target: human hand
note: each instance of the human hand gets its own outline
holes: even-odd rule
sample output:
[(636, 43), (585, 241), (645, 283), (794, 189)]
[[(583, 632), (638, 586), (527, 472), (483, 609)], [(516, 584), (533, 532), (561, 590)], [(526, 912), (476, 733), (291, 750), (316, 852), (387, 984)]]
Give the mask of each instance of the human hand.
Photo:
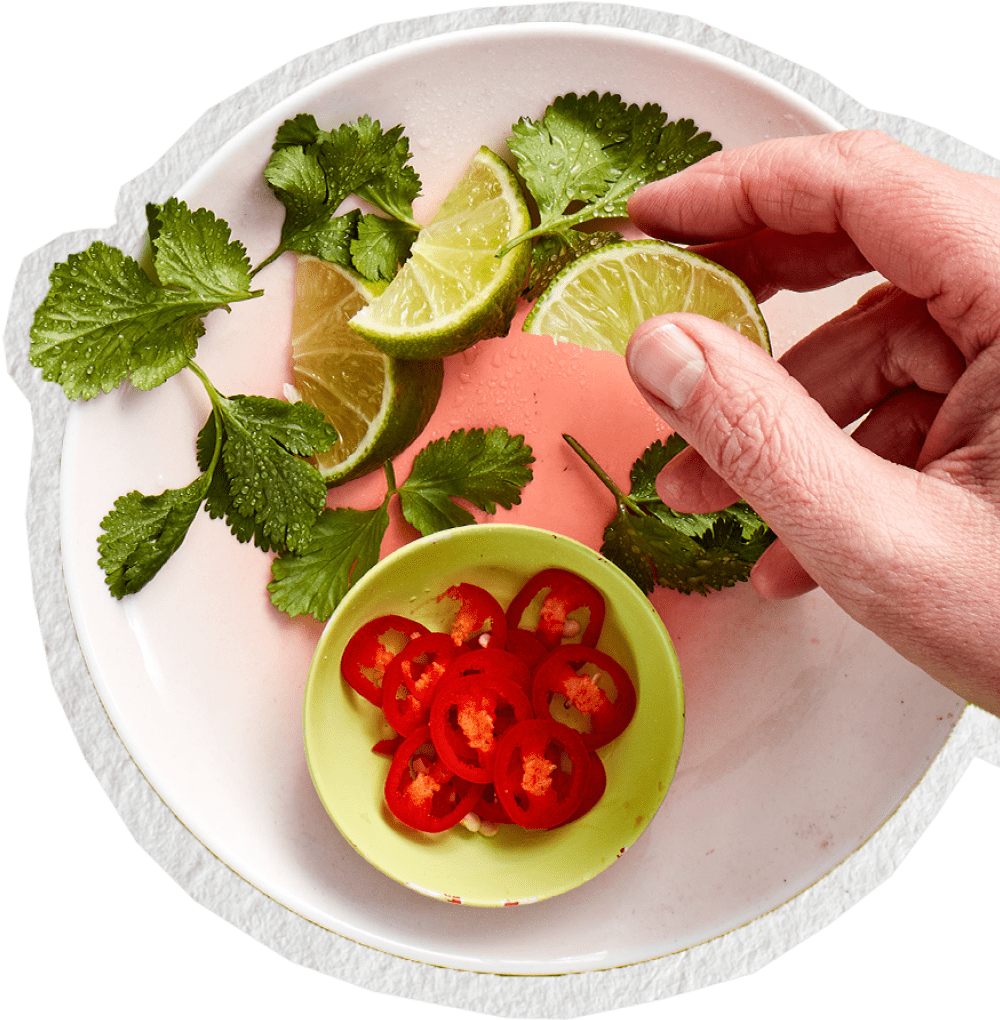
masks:
[[(656, 484), (663, 500), (678, 511), (709, 512), (743, 497), (780, 536), (755, 566), (751, 581), (765, 598), (792, 597), (819, 585), (849, 614), (962, 697), (1000, 715), (1000, 180), (960, 172), (922, 156), (876, 132), (843, 132), (824, 136), (774, 140), (741, 150), (725, 150), (633, 194), (628, 211), (634, 223), (652, 236), (685, 243), (740, 275), (761, 301), (779, 290), (813, 290), (875, 269), (887, 280), (776, 361), (734, 331), (701, 316), (677, 314), (654, 318), (637, 329), (626, 352), (629, 371), (648, 402), (691, 446), (667, 466)], [(842, 429), (867, 413), (851, 436)]]

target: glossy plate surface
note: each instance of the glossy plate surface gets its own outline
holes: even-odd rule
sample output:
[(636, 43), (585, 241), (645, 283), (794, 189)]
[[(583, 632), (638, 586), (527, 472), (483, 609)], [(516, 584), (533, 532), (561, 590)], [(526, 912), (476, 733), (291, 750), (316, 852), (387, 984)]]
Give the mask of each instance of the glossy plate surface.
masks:
[[(550, 974), (626, 965), (689, 947), (757, 918), (806, 888), (857, 849), (916, 785), (950, 733), (962, 703), (856, 625), (819, 592), (790, 603), (766, 604), (745, 585), (704, 599), (659, 591), (652, 599), (673, 638), (685, 684), (687, 734), (674, 782), (654, 819), (622, 860), (578, 888), (536, 904), (484, 914), (409, 891), (364, 860), (331, 822), (310, 780), (302, 739), (302, 695), (322, 625), (281, 615), (268, 602), (269, 556), (233, 541), (224, 525), (201, 514), (180, 551), (147, 589), (119, 603), (108, 595), (95, 553), (100, 521), (120, 494), (185, 485), (195, 476), (195, 437), (209, 409), (196, 381), (187, 373), (146, 394), (124, 388), (72, 411), (63, 455), (62, 530), (65, 576), (84, 652), (108, 714), (145, 776), (181, 821), (224, 863), (282, 905), (354, 941), (421, 962), (497, 973)], [(256, 264), (274, 249), (283, 213), (260, 177), (278, 124), (305, 110), (329, 128), (364, 114), (406, 127), (424, 189), (415, 211), (426, 222), (482, 143), (504, 155), (509, 125), (566, 91), (612, 90), (631, 102), (658, 101), (674, 117), (691, 117), (729, 148), (774, 136), (831, 130), (835, 123), (790, 91), (732, 62), (669, 39), (593, 26), (526, 24), (443, 35), (364, 60), (315, 83), (236, 135), (182, 191), (182, 197), (226, 218)], [(455, 428), (501, 424), (525, 434), (538, 460), (522, 505), (496, 519), (550, 529), (597, 549), (614, 505), (560, 437), (568, 431), (623, 485), (632, 461), (665, 430), (634, 391), (621, 360), (518, 332), (449, 358), (442, 402), (421, 439), (395, 466), (405, 478), (415, 449)], [(294, 263), (285, 257), (257, 277), (265, 297), (210, 316), (197, 360), (221, 392), (278, 395), (291, 376), (288, 345)], [(861, 280), (815, 295), (780, 295), (763, 305), (777, 353), (853, 300), (871, 281)], [(385, 483), (378, 474), (337, 490), (337, 500), (363, 509), (380, 503)], [(394, 516), (384, 554), (412, 539), (413, 533)]]

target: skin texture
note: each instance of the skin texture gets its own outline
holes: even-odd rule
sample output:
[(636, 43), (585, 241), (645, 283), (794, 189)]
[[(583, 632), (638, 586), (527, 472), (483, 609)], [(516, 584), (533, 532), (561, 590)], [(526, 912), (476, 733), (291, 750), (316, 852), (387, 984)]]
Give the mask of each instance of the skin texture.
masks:
[[(697, 315), (664, 315), (643, 324), (631, 338), (627, 358), (632, 377), (653, 408), (691, 444), (657, 479), (660, 496), (678, 511), (708, 512), (744, 497), (780, 536), (754, 568), (752, 583), (764, 598), (791, 598), (819, 585), (850, 615), (968, 701), (1000, 715), (1000, 181), (957, 171), (920, 155), (877, 132), (843, 132), (822, 136), (773, 140), (746, 149), (722, 151), (633, 195), (629, 211), (634, 222), (651, 236), (687, 244), (742, 276), (760, 301), (782, 289), (807, 291), (874, 270), (886, 279), (849, 310), (814, 331), (777, 362), (725, 326)], [(843, 428), (868, 413), (851, 435)]]

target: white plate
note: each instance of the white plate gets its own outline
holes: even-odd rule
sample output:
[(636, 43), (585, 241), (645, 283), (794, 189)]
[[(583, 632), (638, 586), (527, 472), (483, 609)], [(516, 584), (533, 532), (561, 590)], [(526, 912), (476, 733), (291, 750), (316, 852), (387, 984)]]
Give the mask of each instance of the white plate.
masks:
[[(947, 738), (963, 704), (840, 613), (820, 592), (790, 603), (766, 603), (745, 586), (703, 599), (659, 592), (654, 598), (675, 641), (687, 687), (687, 737), (676, 779), (659, 814), (628, 854), (588, 885), (540, 904), (490, 912), (438, 903), (398, 886), (354, 853), (325, 814), (309, 780), (301, 740), (301, 695), (320, 625), (282, 617), (268, 602), (269, 557), (232, 540), (224, 526), (201, 514), (180, 551), (146, 590), (119, 603), (109, 596), (95, 558), (99, 522), (119, 494), (185, 484), (195, 475), (194, 437), (208, 410), (196, 381), (183, 374), (149, 394), (122, 389), (71, 412), (63, 456), (62, 538), (66, 581), (83, 650), (108, 714), (144, 775), (175, 814), (218, 858), (278, 903), (349, 939), (411, 960), (496, 974), (554, 974), (627, 965), (681, 950), (751, 921), (809, 887), (869, 838), (917, 783)], [(243, 130), (181, 190), (182, 197), (226, 217), (256, 263), (274, 248), (283, 214), (260, 175), (278, 123), (304, 110), (329, 127), (365, 114), (406, 127), (425, 188), (416, 213), (426, 220), (481, 143), (502, 151), (510, 124), (565, 91), (613, 90), (632, 102), (658, 101), (674, 116), (690, 117), (730, 147), (773, 136), (828, 131), (837, 125), (794, 93), (732, 62), (668, 39), (598, 27), (528, 24), (443, 35), (358, 62), (301, 92)], [(449, 360), (443, 403), (420, 443), (458, 427), (498, 423), (525, 433), (539, 460), (522, 506), (498, 519), (551, 527), (596, 547), (611, 507), (538, 409), (559, 403), (561, 431), (571, 431), (617, 479), (660, 429), (613, 358), (566, 350), (515, 334)], [(267, 296), (212, 316), (197, 358), (220, 391), (278, 394), (289, 375), (288, 336), (292, 271), (287, 258), (259, 276)], [(848, 304), (868, 280), (815, 295), (778, 297), (764, 306), (777, 350)], [(353, 506), (370, 506), (382, 492), (379, 475), (336, 492)], [(384, 550), (407, 538), (397, 524)]]

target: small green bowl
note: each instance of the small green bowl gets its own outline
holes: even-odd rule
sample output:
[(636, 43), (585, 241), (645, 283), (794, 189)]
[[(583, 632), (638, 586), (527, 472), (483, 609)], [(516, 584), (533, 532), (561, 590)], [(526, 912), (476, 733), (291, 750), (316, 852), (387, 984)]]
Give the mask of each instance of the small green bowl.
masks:
[[(304, 701), (304, 739), (310, 773), (323, 805), (346, 840), (376, 868), (417, 892), (446, 901), (478, 906), (504, 906), (541, 900), (575, 888), (607, 868), (638, 838), (656, 812), (672, 780), (682, 745), (684, 722), (683, 687), (673, 646), (662, 620), (638, 587), (611, 562), (575, 540), (540, 529), (508, 524), (484, 524), (455, 529), (419, 539), (387, 556), (352, 588), (325, 627), (311, 667)], [(492, 839), (458, 826), (438, 835), (419, 833), (398, 822), (385, 806), (383, 790), (389, 759), (371, 752), (374, 743), (393, 734), (380, 711), (354, 692), (340, 677), (340, 659), (347, 640), (365, 621), (383, 614), (399, 614), (436, 627), (437, 595), (463, 580), (487, 588), (505, 607), (527, 579), (545, 567), (561, 567), (584, 577), (604, 593), (608, 613), (598, 647), (615, 657), (631, 673), (637, 692), (637, 710), (626, 732), (600, 750), (607, 774), (607, 789), (597, 806), (581, 819), (550, 831), (531, 831), (507, 824)]]

